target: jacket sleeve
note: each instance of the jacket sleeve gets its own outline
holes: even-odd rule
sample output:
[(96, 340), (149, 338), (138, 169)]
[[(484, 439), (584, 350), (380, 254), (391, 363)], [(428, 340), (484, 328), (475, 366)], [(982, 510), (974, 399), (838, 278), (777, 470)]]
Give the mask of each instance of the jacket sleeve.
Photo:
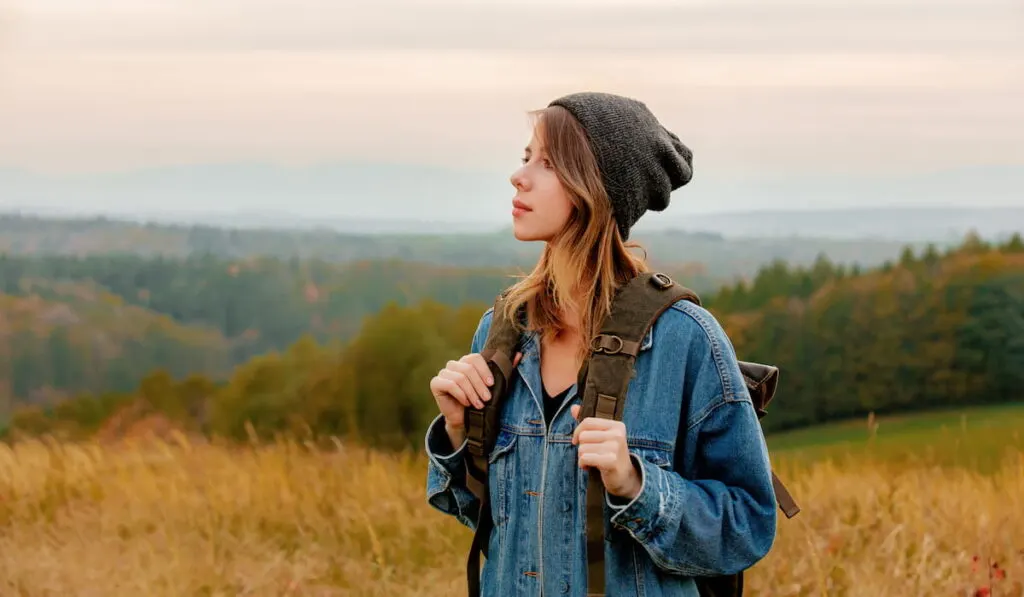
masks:
[[(443, 415), (438, 414), (428, 427), (425, 436), (425, 447), (428, 463), (426, 486), (426, 495), (428, 504), (443, 513), (454, 516), (458, 521), (475, 531), (479, 509), (479, 501), (466, 485), (466, 471), (465, 460), (466, 442), (457, 448), (453, 447), (445, 429), (445, 421)], [(470, 353), (480, 352), (486, 338), (492, 310), (488, 309), (483, 315), (472, 340)]]
[(427, 484), (426, 489), (428, 504), (443, 513), (454, 516), (458, 521), (471, 529), (475, 530), (480, 501), (467, 489), (465, 477), (465, 442), (457, 449), (453, 449), (444, 427), (444, 416), (439, 414), (429, 426), (426, 436), (426, 451), (428, 459)]
[(731, 347), (723, 332), (709, 316), (704, 328), (708, 342), (699, 353), (709, 355), (691, 370), (698, 381), (684, 386), (683, 400), (692, 406), (685, 410), (679, 439), (694, 456), (692, 468), (686, 475), (633, 454), (632, 459), (641, 472), (641, 490), (635, 498), (624, 504), (609, 496), (613, 525), (626, 531), (641, 544), (657, 566), (668, 572), (689, 576), (707, 576), (732, 574), (750, 567), (765, 556), (774, 542), (776, 527), (776, 504), (766, 443), (758, 420)]

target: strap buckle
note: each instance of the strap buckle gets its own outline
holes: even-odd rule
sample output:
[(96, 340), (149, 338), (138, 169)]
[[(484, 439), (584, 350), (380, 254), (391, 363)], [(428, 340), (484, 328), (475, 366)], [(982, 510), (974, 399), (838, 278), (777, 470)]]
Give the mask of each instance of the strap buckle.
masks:
[(619, 337), (614, 335), (600, 334), (595, 337), (591, 343), (591, 350), (596, 353), (615, 354), (621, 352), (624, 346), (624, 341)]
[(669, 288), (675, 284), (665, 273), (653, 273), (650, 279), (652, 283), (659, 288), (663, 290)]

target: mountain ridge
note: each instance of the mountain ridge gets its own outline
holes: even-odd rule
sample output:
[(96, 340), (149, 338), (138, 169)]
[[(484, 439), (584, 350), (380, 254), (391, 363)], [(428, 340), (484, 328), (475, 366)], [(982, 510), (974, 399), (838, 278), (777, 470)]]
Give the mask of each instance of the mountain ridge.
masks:
[[(641, 220), (634, 228), (636, 236), (677, 232), (714, 235), (728, 239), (751, 238), (820, 238), (896, 240), (910, 242), (956, 242), (972, 231), (987, 238), (1004, 239), (1016, 232), (1024, 232), (1024, 207), (981, 206), (971, 207), (930, 206), (926, 207), (891, 206), (887, 207), (843, 207), (816, 209), (742, 210), (694, 214), (668, 221)], [(399, 236), (487, 236), (511, 233), (509, 224), (486, 221), (466, 222), (427, 221), (410, 218), (313, 218), (292, 215), (282, 211), (251, 211), (207, 213), (128, 215), (93, 213), (62, 213), (59, 209), (0, 209), (0, 218), (21, 218), (27, 221), (72, 223), (103, 222), (118, 225), (151, 226), (172, 229), (199, 227), (229, 230), (335, 234), (354, 237)]]
[[(122, 172), (52, 175), (0, 167), (0, 211), (83, 216), (105, 215), (132, 220), (252, 226), (323, 227), (354, 232), (405, 233), (427, 225), (445, 233), (499, 230), (510, 222), (508, 212), (513, 191), (506, 172), (447, 168), (421, 165), (343, 162), (294, 167), (250, 162), (148, 168)], [(819, 226), (826, 235), (874, 235), (874, 228), (859, 224), (850, 230), (837, 220), (857, 209), (896, 209), (879, 215), (901, 221), (879, 227), (887, 237), (907, 231), (920, 236), (960, 237), (975, 223), (983, 235), (1000, 234), (1024, 228), (1024, 216), (1015, 210), (1024, 206), (1024, 165), (965, 166), (928, 172), (843, 174), (819, 173), (784, 175), (698, 173), (690, 184), (674, 193), (670, 209), (642, 217), (636, 230), (705, 229), (731, 235), (814, 235), (805, 228)], [(939, 223), (921, 224), (923, 214), (965, 209), (941, 217)], [(992, 217), (985, 210), (1010, 209)], [(865, 214), (868, 223), (879, 214)], [(816, 212), (814, 217), (797, 214)]]

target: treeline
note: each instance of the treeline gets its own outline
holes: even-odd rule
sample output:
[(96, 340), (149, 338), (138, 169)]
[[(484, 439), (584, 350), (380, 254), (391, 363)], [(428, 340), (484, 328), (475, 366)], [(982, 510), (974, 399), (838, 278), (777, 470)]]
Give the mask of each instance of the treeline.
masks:
[[(265, 258), (242, 261), (221, 260), (208, 255), (181, 259), (124, 255), (0, 257), (0, 298), (0, 315), (22, 320), (18, 333), (0, 332), (0, 346), (7, 344), (9, 362), (15, 364), (9, 378), (8, 402), (47, 402), (78, 391), (129, 390), (157, 364), (177, 374), (196, 372), (226, 374), (230, 369), (268, 351), (283, 350), (308, 333), (316, 342), (347, 342), (357, 334), (365, 319), (391, 303), (406, 307), (427, 299), (453, 307), (469, 302), (489, 303), (498, 292), (512, 281), (512, 271), (439, 267), (399, 261), (365, 262), (342, 265), (315, 260)], [(743, 295), (748, 302), (766, 301), (778, 293), (803, 292), (804, 269), (783, 264), (770, 267), (770, 277), (760, 273)], [(666, 269), (673, 277), (703, 293), (709, 284), (707, 270), (694, 265)], [(842, 268), (820, 257), (814, 266), (814, 284), (842, 272)], [(136, 316), (165, 322), (161, 328), (129, 322), (122, 314), (130, 306)], [(177, 338), (194, 329), (204, 332), (190, 342)], [(728, 302), (710, 296), (706, 298), (712, 305)], [(0, 420), (8, 411), (0, 402)], [(71, 318), (53, 316), (63, 311)]]
[[(319, 341), (348, 340), (357, 333), (364, 319), (391, 302), (406, 306), (427, 299), (454, 306), (467, 302), (488, 302), (522, 270), (433, 266), (414, 261), (382, 260), (339, 264), (319, 259), (280, 259), (273, 256), (230, 261), (209, 254), (184, 258), (146, 257), (130, 254), (74, 256), (51, 255), (21, 256), (0, 254), (0, 293), (15, 296), (28, 296), (43, 283), (69, 282), (95, 284), (129, 304), (167, 316), (182, 325), (211, 327), (233, 342), (232, 362), (239, 363), (266, 351), (283, 349), (307, 333)], [(774, 261), (761, 268), (754, 276), (714, 293), (714, 277), (705, 265), (678, 263), (661, 269), (705, 296), (708, 305), (724, 312), (757, 308), (775, 296), (806, 296), (828, 279), (857, 273), (858, 267), (838, 264), (820, 254), (810, 266)]]
[(769, 428), (803, 426), (851, 416), (1022, 400), (1024, 383), (1024, 246), (1019, 235), (999, 247), (992, 247), (974, 237), (943, 258), (931, 251), (919, 256), (906, 251), (900, 260), (868, 275), (833, 279), (805, 298), (777, 296), (758, 311), (725, 317), (725, 324), (743, 358), (775, 363), (782, 369), (778, 404), (774, 406)]
[[(8, 405), (17, 402), (47, 402), (83, 391), (127, 391), (158, 365), (178, 375), (197, 371), (220, 379), (233, 367), (269, 351), (282, 351), (307, 333), (320, 343), (347, 342), (357, 334), (365, 319), (390, 303), (407, 306), (426, 299), (454, 307), (466, 303), (487, 302), (512, 281), (512, 271), (431, 266), (413, 262), (387, 261), (334, 264), (319, 260), (263, 258), (241, 261), (222, 260), (208, 255), (183, 259), (129, 255), (55, 256), (21, 257), (0, 254), (0, 319), (15, 322), (0, 334), (0, 422), (9, 413)], [(685, 272), (688, 279), (700, 278), (701, 271)]]
[[(720, 288), (710, 297), (704, 301), (705, 305), (721, 313), (759, 309), (778, 297), (806, 299), (828, 282), (862, 274), (862, 267), (858, 264), (836, 263), (820, 253), (813, 263), (808, 266), (795, 266), (783, 260), (776, 259), (765, 265), (750, 279), (742, 279)], [(876, 269), (887, 273), (896, 265), (911, 268), (917, 264), (934, 265), (942, 259), (967, 250), (976, 252), (993, 248), (1009, 252), (1020, 251), (1023, 243), (1019, 232), (1000, 244), (985, 241), (976, 234), (967, 234), (961, 246), (952, 246), (941, 249), (933, 243), (926, 244), (918, 256), (910, 246), (904, 247), (896, 260), (887, 259)]]
[(15, 296), (0, 293), (0, 422), (7, 415), (11, 404), (24, 401), (48, 403), (85, 391), (131, 391), (142, 377), (157, 367), (165, 367), (176, 376), (194, 373), (215, 376), (225, 375), (231, 371), (231, 344), (214, 329), (182, 326), (166, 316), (132, 305), (92, 284), (27, 281), (22, 286), (23, 293)]
[[(220, 332), (230, 364), (239, 364), (268, 351), (283, 350), (307, 333), (320, 342), (346, 342), (355, 336), (366, 318), (390, 303), (406, 306), (428, 299), (453, 307), (469, 302), (488, 302), (513, 280), (516, 269), (444, 267), (392, 260), (339, 264), (318, 260), (264, 258), (230, 261), (207, 255), (178, 259), (132, 255), (48, 256), (13, 256), (0, 254), (0, 294), (28, 300), (54, 285), (83, 285), (97, 288), (125, 304), (169, 318), (184, 327), (199, 327)], [(710, 285), (706, 271), (698, 267), (678, 266), (667, 270), (700, 290)], [(28, 399), (27, 387), (35, 388), (47, 379), (35, 374), (25, 374), (34, 382), (16, 384), (14, 398)], [(181, 364), (176, 356), (168, 355), (167, 367), (179, 372)], [(49, 356), (31, 351), (25, 358), (47, 361)], [(70, 296), (51, 296), (46, 299), (57, 302), (71, 300)], [(73, 385), (68, 389), (86, 389), (91, 387)], [(30, 369), (40, 371), (43, 365), (35, 364)], [(135, 380), (148, 371), (138, 371)]]
[(66, 439), (119, 438), (148, 430), (175, 429), (188, 433), (244, 441), (253, 436), (268, 438), (279, 433), (324, 437), (342, 437), (381, 447), (415, 447), (417, 435), (437, 411), (426, 387), (430, 379), (452, 355), (464, 353), (486, 304), (475, 304), (454, 308), (426, 300), (412, 308), (391, 304), (367, 321), (359, 336), (344, 347), (322, 345), (306, 335), (284, 351), (261, 355), (236, 368), (227, 381), (219, 383), (199, 373), (179, 378), (160, 368), (147, 375), (133, 392), (86, 393), (52, 406), (24, 405), (16, 407), (3, 436), (12, 440), (26, 435), (53, 434)]
[[(712, 295), (702, 300), (702, 305), (719, 313), (754, 310), (766, 305), (777, 297), (807, 298), (826, 283), (835, 279), (843, 279), (849, 275), (857, 276), (860, 272), (859, 266), (848, 267), (842, 264), (836, 264), (821, 254), (810, 267), (795, 267), (781, 260), (775, 260), (761, 268), (750, 280), (740, 280), (731, 285), (724, 286)], [(929, 252), (935, 250), (929, 246)]]
[[(1024, 372), (1024, 249), (1018, 237), (997, 247), (974, 238), (944, 255), (906, 253), (901, 260), (865, 274), (850, 273), (817, 282), (817, 287), (803, 298), (787, 287), (757, 310), (713, 311), (720, 317), (741, 358), (777, 364), (782, 370), (780, 388), (764, 428), (773, 431), (873, 412), (882, 413), (1019, 400)], [(9, 433), (57, 432), (71, 437), (131, 433), (134, 427), (150, 428), (155, 420), (186, 431), (243, 440), (253, 433), (264, 438), (280, 432), (351, 438), (377, 446), (419, 448), (423, 426), (437, 413), (427, 387), (431, 376), (450, 358), (464, 353), (486, 302), (454, 307), (427, 300), (410, 307), (391, 304), (367, 320), (356, 337), (344, 346), (326, 346), (307, 336), (283, 351), (259, 356), (236, 368), (229, 380), (217, 384), (200, 375), (179, 380), (159, 370), (151, 375), (132, 393), (82, 396), (53, 408), (27, 407), (16, 410)], [(803, 274), (791, 277), (802, 285)]]
[(307, 333), (321, 341), (347, 340), (356, 334), (364, 317), (377, 312), (391, 301), (404, 306), (425, 298), (453, 306), (472, 301), (488, 300), (509, 283), (510, 272), (497, 269), (478, 269), (429, 266), (420, 263), (395, 261), (361, 262), (341, 265), (319, 260), (279, 259), (270, 257), (231, 261), (207, 255), (178, 259), (132, 255), (48, 256), (22, 256), (0, 255), (0, 293), (26, 297), (37, 280), (94, 283), (128, 303), (169, 317), (180, 324), (211, 327), (233, 342), (232, 362), (239, 363), (266, 351), (283, 349)]

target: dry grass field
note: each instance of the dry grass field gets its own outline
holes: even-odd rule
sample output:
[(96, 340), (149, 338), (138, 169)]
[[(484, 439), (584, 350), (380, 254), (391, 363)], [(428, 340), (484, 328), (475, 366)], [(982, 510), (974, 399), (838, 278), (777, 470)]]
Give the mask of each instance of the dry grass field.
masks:
[[(0, 448), (0, 596), (234, 596), (323, 595), (440, 597), (465, 594), (463, 575), (469, 532), (424, 504), (424, 461), (416, 455), (386, 455), (339, 445), (329, 450), (286, 441), (246, 449), (221, 447), (179, 439), (111, 445), (33, 441)], [(891, 438), (913, 435), (912, 430), (830, 448), (816, 447), (809, 437), (779, 438), (775, 457), (779, 471), (805, 508), (798, 518), (781, 521), (776, 547), (748, 576), (749, 596), (1024, 596), (1024, 445), (1015, 430), (1022, 427), (1019, 410), (973, 418), (952, 429), (941, 421), (929, 427), (916, 424), (917, 439), (898, 442)], [(984, 452), (986, 466), (964, 466), (965, 454)]]

